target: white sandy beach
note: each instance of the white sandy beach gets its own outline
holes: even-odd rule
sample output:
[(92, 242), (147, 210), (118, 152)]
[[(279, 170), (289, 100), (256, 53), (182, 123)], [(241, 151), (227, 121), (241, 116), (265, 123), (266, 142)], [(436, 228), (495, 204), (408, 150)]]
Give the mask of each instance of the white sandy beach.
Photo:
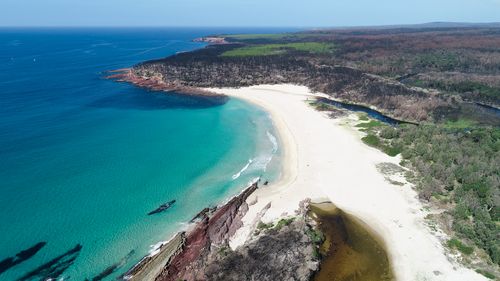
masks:
[[(262, 107), (270, 113), (280, 136), (284, 157), (283, 177), (278, 183), (263, 187), (249, 198), (248, 202), (251, 206), (243, 219), (244, 225), (230, 242), (233, 248), (242, 244), (260, 219), (265, 222), (273, 221), (285, 214), (293, 215), (300, 202), (306, 198), (317, 199), (326, 197), (341, 209), (355, 216), (364, 222), (385, 242), (397, 280), (459, 280), (470, 281), (487, 279), (471, 270), (459, 265), (446, 256), (445, 251), (438, 237), (425, 225), (424, 218), (426, 214), (414, 191), (408, 183), (402, 186), (390, 184), (376, 168), (376, 164), (384, 162), (399, 163), (399, 157), (391, 157), (362, 143), (359, 132), (351, 126), (355, 120), (353, 116), (336, 119), (331, 119), (307, 105), (305, 100), (314, 96), (306, 87), (287, 85), (263, 85), (237, 89), (210, 89), (217, 92), (244, 99)], [(265, 210), (270, 202), (270, 209)]]

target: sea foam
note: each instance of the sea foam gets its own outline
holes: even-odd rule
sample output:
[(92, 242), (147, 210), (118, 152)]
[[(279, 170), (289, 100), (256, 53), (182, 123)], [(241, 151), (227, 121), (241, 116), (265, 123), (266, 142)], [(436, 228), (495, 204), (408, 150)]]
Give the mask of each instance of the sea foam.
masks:
[(254, 160), (253, 159), (249, 159), (246, 165), (237, 173), (232, 176), (232, 179), (235, 180), (239, 178), (243, 172), (247, 170)]

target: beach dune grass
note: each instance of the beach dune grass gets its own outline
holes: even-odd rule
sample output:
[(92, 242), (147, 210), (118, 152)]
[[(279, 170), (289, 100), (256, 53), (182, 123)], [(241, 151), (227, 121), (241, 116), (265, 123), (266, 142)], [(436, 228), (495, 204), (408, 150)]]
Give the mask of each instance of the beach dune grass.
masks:
[(298, 42), (296, 43), (268, 44), (246, 46), (227, 51), (221, 54), (222, 57), (237, 57), (258, 56), (262, 56), (277, 55), (287, 53), (288, 51), (292, 51), (305, 52), (315, 54), (322, 54), (333, 53), (335, 49), (333, 44), (329, 43), (319, 42)]
[(473, 248), (466, 245), (459, 240), (455, 238), (451, 238), (447, 243), (448, 247), (451, 248), (457, 249), (457, 250), (466, 255), (469, 255), (473, 253)]
[(377, 136), (372, 134), (368, 134), (368, 135), (362, 138), (362, 141), (366, 144), (374, 147), (378, 147), (381, 143), (380, 138)]

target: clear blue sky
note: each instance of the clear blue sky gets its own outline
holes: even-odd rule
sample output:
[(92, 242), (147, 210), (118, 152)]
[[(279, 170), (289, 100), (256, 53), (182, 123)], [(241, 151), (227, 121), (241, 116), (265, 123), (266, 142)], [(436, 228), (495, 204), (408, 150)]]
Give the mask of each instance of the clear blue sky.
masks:
[(1, 0), (0, 9), (0, 26), (300, 26), (311, 27), (334, 26), (374, 25), (418, 23), (438, 21), (477, 22), (500, 22), (500, 0), (300, 0)]

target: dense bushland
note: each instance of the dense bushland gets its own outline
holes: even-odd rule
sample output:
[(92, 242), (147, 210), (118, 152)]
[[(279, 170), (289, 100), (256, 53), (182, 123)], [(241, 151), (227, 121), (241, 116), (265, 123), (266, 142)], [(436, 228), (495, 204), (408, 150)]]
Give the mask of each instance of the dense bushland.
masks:
[(413, 169), (418, 174), (414, 178), (420, 197), (424, 200), (437, 200), (449, 206), (449, 213), (453, 219), (452, 228), (460, 238), (473, 243), (478, 247), (486, 251), (494, 263), (500, 264), (500, 227), (499, 223), (500, 215), (500, 129), (496, 128), (454, 129), (431, 125), (421, 126), (404, 125), (399, 128), (385, 127), (380, 131), (380, 137), (388, 141), (394, 146), (402, 148), (403, 164)]

